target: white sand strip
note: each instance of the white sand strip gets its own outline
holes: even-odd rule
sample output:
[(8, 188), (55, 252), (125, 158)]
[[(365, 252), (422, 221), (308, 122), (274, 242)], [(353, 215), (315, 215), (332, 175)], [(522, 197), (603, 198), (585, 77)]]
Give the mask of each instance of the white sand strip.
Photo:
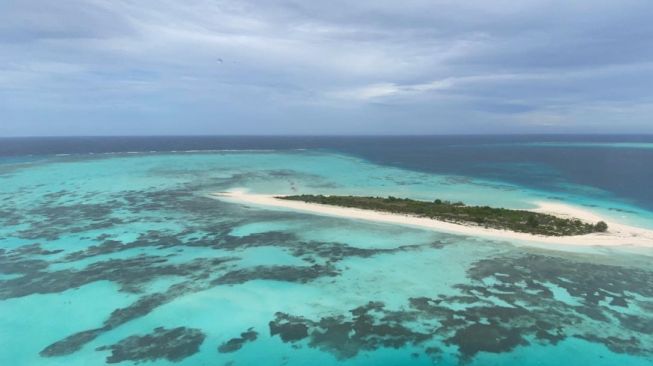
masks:
[(531, 211), (550, 214), (561, 217), (572, 217), (593, 223), (603, 220), (608, 224), (608, 232), (574, 236), (554, 237), (487, 228), (470, 224), (468, 225), (451, 223), (428, 218), (368, 210), (286, 200), (280, 199), (273, 195), (250, 194), (241, 190), (215, 193), (211, 197), (226, 201), (282, 209), (286, 209), (320, 215), (395, 224), (469, 236), (481, 236), (502, 239), (583, 246), (619, 246), (628, 245), (653, 247), (653, 231), (636, 227), (615, 223), (600, 217), (593, 213), (583, 209), (565, 204), (549, 202), (537, 202), (538, 208)]

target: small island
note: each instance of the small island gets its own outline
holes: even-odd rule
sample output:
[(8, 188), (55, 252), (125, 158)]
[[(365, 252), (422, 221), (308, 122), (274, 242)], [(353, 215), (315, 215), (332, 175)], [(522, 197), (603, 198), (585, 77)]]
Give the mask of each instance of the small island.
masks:
[(431, 202), (393, 197), (378, 197), (323, 195), (305, 195), (277, 196), (278, 199), (369, 210), (423, 217), (457, 224), (476, 225), (488, 228), (548, 236), (572, 236), (606, 232), (608, 227), (604, 221), (600, 221), (595, 224), (586, 222), (573, 218), (563, 218), (547, 214), (523, 210), (519, 210), (481, 206), (468, 206), (461, 202), (453, 202), (437, 199)]

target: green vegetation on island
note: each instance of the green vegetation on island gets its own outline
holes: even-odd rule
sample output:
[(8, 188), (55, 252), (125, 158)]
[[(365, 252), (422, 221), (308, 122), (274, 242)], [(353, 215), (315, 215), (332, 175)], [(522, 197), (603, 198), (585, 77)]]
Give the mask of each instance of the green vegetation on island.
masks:
[(432, 202), (421, 201), (390, 196), (386, 198), (379, 197), (309, 195), (293, 195), (277, 197), (281, 199), (363, 209), (424, 217), (459, 224), (474, 224), (482, 227), (549, 236), (562, 236), (581, 235), (607, 231), (607, 224), (602, 221), (595, 224), (587, 223), (577, 219), (560, 218), (552, 215), (522, 210), (495, 208), (487, 206), (468, 206), (461, 202), (453, 202), (436, 199)]

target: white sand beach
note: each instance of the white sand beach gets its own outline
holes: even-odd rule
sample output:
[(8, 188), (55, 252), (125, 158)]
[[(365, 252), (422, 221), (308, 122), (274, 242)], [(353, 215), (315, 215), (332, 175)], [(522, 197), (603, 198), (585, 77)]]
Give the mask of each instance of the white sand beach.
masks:
[(446, 222), (428, 218), (351, 208), (278, 199), (278, 195), (251, 194), (241, 189), (232, 191), (215, 193), (210, 196), (225, 201), (282, 209), (286, 209), (320, 215), (386, 223), (428, 229), (443, 232), (473, 236), (481, 236), (500, 239), (531, 241), (542, 243), (562, 244), (584, 246), (624, 246), (624, 245), (653, 247), (653, 230), (640, 228), (617, 223), (601, 217), (587, 210), (574, 206), (553, 202), (534, 202), (539, 206), (534, 212), (546, 213), (561, 217), (572, 217), (592, 223), (602, 220), (608, 224), (609, 228), (606, 233), (596, 233), (584, 235), (559, 237), (538, 235), (488, 228), (472, 225), (466, 225)]

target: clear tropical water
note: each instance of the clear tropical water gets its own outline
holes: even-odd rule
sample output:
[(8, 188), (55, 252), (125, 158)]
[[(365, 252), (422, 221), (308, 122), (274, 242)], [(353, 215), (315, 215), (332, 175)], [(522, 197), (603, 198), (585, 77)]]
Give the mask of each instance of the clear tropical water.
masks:
[(546, 138), (518, 137), (449, 138), (221, 138), (0, 140), (0, 365), (102, 365), (106, 363), (176, 365), (653, 365), (653, 251), (634, 248), (556, 247), (452, 235), (398, 226), (333, 218), (220, 202), (206, 196), (212, 192), (243, 187), (258, 193), (320, 193), (392, 195), (423, 199), (454, 199), (472, 203), (528, 209), (537, 200), (555, 199), (582, 205), (623, 222), (653, 228), (653, 202), (647, 178), (653, 177), (653, 141), (635, 137), (606, 140), (588, 137)]

